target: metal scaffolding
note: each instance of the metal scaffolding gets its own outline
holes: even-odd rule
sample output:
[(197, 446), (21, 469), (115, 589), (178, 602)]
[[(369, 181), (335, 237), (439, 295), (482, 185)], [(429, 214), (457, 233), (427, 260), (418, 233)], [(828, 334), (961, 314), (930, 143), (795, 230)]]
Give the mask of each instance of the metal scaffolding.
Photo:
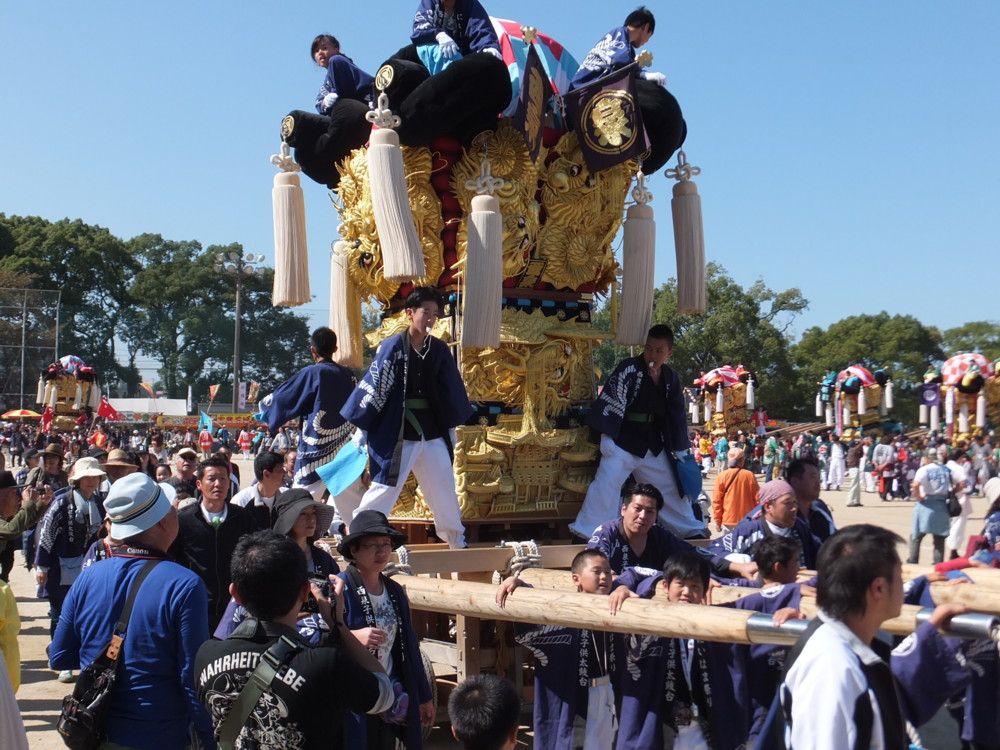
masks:
[(61, 290), (14, 288), (0, 288), (0, 405), (3, 409), (18, 408), (31, 408), (35, 405), (37, 379), (44, 367), (58, 359)]

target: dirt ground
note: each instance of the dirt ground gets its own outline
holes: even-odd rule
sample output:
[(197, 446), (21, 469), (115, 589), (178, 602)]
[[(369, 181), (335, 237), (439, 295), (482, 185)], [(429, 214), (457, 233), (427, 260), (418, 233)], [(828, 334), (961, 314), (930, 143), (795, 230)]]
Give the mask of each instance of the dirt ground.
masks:
[[(47, 603), (36, 599), (34, 577), (23, 567), (19, 552), (10, 582), (16, 596), (22, 624), (20, 643), (22, 659), (22, 682), (17, 697), (28, 734), (30, 747), (39, 750), (52, 750), (65, 747), (54, 729), (62, 699), (72, 688), (55, 680), (55, 673), (47, 668), (45, 648), (49, 641)], [(902, 502), (880, 502), (877, 495), (863, 494), (861, 508), (845, 508), (846, 492), (828, 491), (821, 496), (832, 508), (839, 526), (862, 522), (873, 523), (892, 529), (904, 537), (908, 536), (912, 503)], [(958, 748), (956, 724), (943, 712), (921, 730), (924, 747), (930, 750), (952, 750)], [(431, 749), (458, 747), (447, 730), (443, 728), (435, 731), (427, 747)], [(983, 498), (973, 498), (974, 510), (969, 523), (970, 532), (977, 533), (987, 504)], [(921, 562), (931, 561), (930, 537), (926, 537), (921, 554)], [(252, 467), (247, 463), (240, 469), (247, 476), (252, 475)], [(901, 545), (900, 554), (904, 558), (908, 552)], [(527, 740), (530, 748), (530, 738), (522, 734), (522, 740)]]

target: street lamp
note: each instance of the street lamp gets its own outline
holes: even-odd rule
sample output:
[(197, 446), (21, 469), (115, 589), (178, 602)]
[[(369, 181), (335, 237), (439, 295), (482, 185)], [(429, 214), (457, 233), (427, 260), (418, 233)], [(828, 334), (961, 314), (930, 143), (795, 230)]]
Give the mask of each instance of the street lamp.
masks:
[(236, 282), (233, 372), (234, 380), (232, 402), (232, 412), (236, 414), (239, 400), (239, 386), (241, 374), (241, 362), (240, 341), (242, 284), (244, 276), (260, 275), (263, 269), (258, 265), (264, 261), (264, 256), (260, 254), (244, 253), (242, 248), (236, 250), (217, 253), (216, 258), (215, 272), (234, 274)]

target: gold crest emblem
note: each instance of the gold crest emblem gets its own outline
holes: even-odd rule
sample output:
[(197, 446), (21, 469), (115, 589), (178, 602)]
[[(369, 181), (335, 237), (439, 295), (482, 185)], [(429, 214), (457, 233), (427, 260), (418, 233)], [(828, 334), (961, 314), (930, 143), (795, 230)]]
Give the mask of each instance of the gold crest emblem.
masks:
[(589, 147), (601, 153), (612, 154), (628, 149), (635, 142), (637, 134), (632, 122), (635, 103), (627, 90), (609, 90), (596, 95), (588, 104), (583, 114), (582, 120), (586, 127), (585, 137)]
[(374, 81), (375, 87), (378, 91), (383, 92), (391, 85), (394, 77), (394, 70), (390, 64), (384, 65), (378, 70)]
[(287, 140), (292, 134), (294, 130), (295, 122), (294, 118), (290, 115), (284, 117), (281, 123), (280, 133), (282, 140)]

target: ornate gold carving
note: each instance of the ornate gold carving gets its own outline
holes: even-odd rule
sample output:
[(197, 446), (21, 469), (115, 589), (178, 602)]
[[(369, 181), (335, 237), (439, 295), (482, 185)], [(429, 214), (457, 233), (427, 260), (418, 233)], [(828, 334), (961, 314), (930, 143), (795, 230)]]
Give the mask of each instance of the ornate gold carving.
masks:
[(597, 135), (596, 145), (599, 150), (605, 153), (614, 153), (629, 148), (636, 140), (636, 130), (630, 127), (630, 121), (623, 103), (624, 98), (632, 105), (631, 98), (627, 91), (615, 90), (600, 94), (592, 99), (583, 115), (590, 120)]
[(394, 70), (391, 65), (387, 64), (381, 67), (377, 72), (374, 81), (375, 88), (380, 92), (384, 92), (392, 83), (394, 76)]

